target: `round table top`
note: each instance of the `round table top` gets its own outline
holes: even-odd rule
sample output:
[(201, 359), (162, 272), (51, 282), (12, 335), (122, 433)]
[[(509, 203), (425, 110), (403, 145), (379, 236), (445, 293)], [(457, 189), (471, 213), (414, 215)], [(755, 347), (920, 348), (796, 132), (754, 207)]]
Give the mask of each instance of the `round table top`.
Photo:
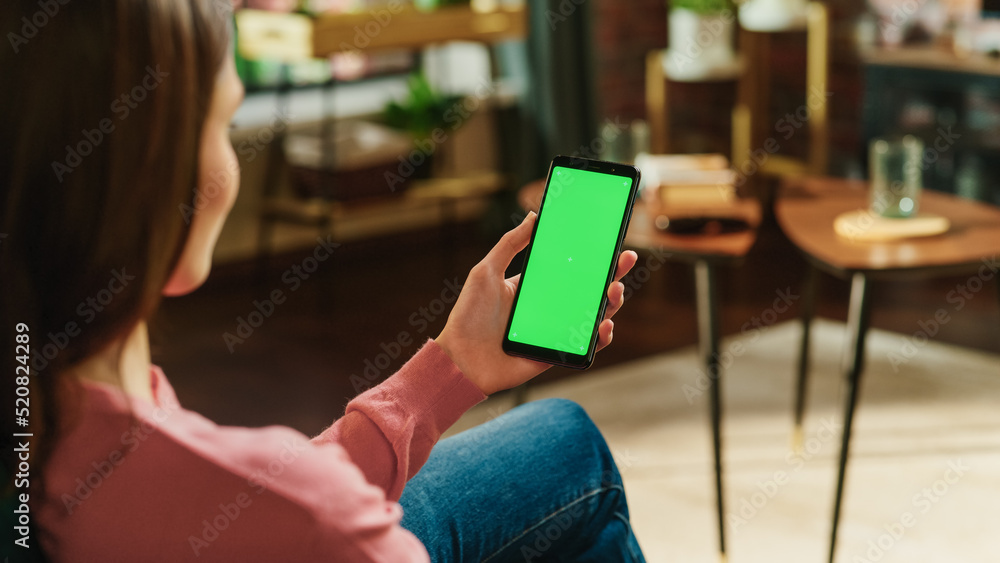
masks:
[[(761, 211), (759, 201), (751, 199), (739, 199), (729, 204), (697, 208), (691, 207), (655, 208), (637, 197), (624, 245), (632, 249), (665, 253), (677, 258), (693, 260), (732, 261), (745, 257), (757, 239), (756, 228), (761, 222)], [(747, 231), (729, 233), (682, 235), (666, 233), (654, 227), (654, 219), (661, 214), (666, 214), (671, 217), (686, 217), (707, 215), (738, 218), (746, 221), (752, 226)], [(518, 201), (525, 210), (538, 210), (544, 190), (544, 180), (537, 180), (526, 185), (518, 192)]]
[(923, 190), (919, 210), (947, 218), (951, 226), (945, 233), (935, 236), (887, 241), (866, 242), (839, 236), (834, 229), (834, 220), (844, 212), (868, 208), (868, 183), (863, 181), (828, 178), (801, 178), (785, 181), (775, 206), (776, 217), (782, 229), (796, 246), (820, 264), (835, 272), (847, 273), (854, 272), (882, 273), (923, 271), (929, 273), (959, 272), (994, 263), (1000, 252), (1000, 208), (995, 206), (939, 192)]

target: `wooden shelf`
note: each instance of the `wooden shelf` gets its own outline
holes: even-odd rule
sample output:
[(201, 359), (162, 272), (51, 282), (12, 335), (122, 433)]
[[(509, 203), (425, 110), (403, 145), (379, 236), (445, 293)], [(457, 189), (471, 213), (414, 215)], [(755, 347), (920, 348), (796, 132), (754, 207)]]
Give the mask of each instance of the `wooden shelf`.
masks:
[[(319, 198), (303, 199), (287, 196), (276, 196), (265, 200), (262, 204), (262, 215), (286, 223), (304, 226), (319, 226), (330, 220), (340, 223), (353, 222), (349, 230), (363, 232), (369, 235), (403, 231), (413, 227), (425, 227), (439, 222), (448, 205), (452, 206), (485, 202), (506, 185), (505, 180), (499, 173), (485, 171), (452, 178), (437, 178), (415, 181), (413, 186), (396, 197), (378, 197), (346, 201), (324, 200)], [(460, 218), (456, 216), (447, 220), (454, 220)]]
[[(386, 7), (359, 14), (339, 14), (314, 17), (254, 10), (240, 10), (235, 15), (239, 32), (239, 52), (246, 59), (291, 62), (326, 56), (340, 52), (370, 52), (398, 49), (419, 50), (432, 45), (456, 41), (472, 41), (488, 44), (527, 37), (527, 15), (525, 7), (479, 12), (468, 6), (454, 6), (423, 13), (409, 7), (394, 11)], [(341, 232), (338, 236), (359, 237), (460, 220), (506, 186), (506, 179), (493, 171), (452, 178), (437, 178), (417, 183), (398, 197), (345, 202), (337, 201), (305, 200), (276, 196), (263, 201), (261, 216), (263, 223), (272, 224), (277, 222), (328, 227), (335, 222)]]
[(526, 12), (524, 8), (477, 13), (467, 6), (452, 6), (425, 13), (408, 8), (392, 16), (384, 25), (369, 14), (358, 14), (325, 16), (315, 19), (313, 29), (313, 51), (318, 57), (338, 52), (356, 50), (411, 49), (452, 41), (473, 41), (490, 43), (526, 37)]
[(325, 15), (316, 17), (246, 9), (237, 12), (236, 17), (240, 33), (239, 46), (240, 54), (247, 59), (262, 59), (290, 61), (327, 56), (339, 52), (358, 51), (365, 52), (394, 49), (414, 49), (451, 41), (470, 41), (493, 43), (527, 37), (526, 9), (522, 7), (478, 13), (467, 6), (451, 6), (424, 13), (408, 7), (394, 14), (387, 7), (375, 13)]
[(960, 57), (944, 49), (935, 47), (905, 47), (893, 49), (878, 49), (860, 53), (864, 64), (873, 65), (903, 67), (950, 72), (957, 72), (990, 76), (1000, 76), (1000, 60), (981, 54), (971, 54), (965, 57)]

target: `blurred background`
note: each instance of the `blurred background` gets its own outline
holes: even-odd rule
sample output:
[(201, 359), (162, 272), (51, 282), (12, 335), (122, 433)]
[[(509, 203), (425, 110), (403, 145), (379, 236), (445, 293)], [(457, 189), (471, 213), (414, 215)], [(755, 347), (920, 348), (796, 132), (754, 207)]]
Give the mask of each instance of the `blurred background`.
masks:
[[(330, 423), (357, 391), (386, 377), (440, 329), (465, 273), (525, 212), (516, 194), (524, 184), (543, 177), (552, 155), (570, 154), (630, 162), (640, 152), (721, 153), (738, 165), (753, 158), (749, 143), (739, 155), (739, 107), (749, 107), (757, 129), (781, 141), (780, 154), (806, 158), (816, 138), (797, 131), (811, 104), (807, 87), (810, 32), (801, 21), (806, 6), (789, 0), (761, 0), (770, 19), (748, 20), (727, 0), (649, 0), (475, 1), (471, 2), (320, 0), (243, 1), (235, 10), (236, 58), (248, 94), (234, 121), (232, 136), (242, 167), (241, 193), (217, 248), (215, 269), (204, 289), (165, 303), (156, 328), (163, 346), (156, 354), (187, 406), (227, 424), (287, 424), (312, 434)], [(1000, 35), (995, 0), (835, 0), (825, 4), (827, 112), (821, 174), (865, 178), (869, 138), (910, 133), (933, 140), (946, 130), (956, 138), (923, 173), (926, 187), (1000, 203), (997, 150), (1000, 146)], [(696, 343), (691, 267), (661, 258), (628, 287), (629, 302), (617, 324), (615, 345), (600, 355), (597, 365), (606, 366)], [(742, 168), (748, 180), (739, 190), (766, 203), (757, 243), (744, 262), (721, 280), (723, 335), (733, 333), (773, 298), (775, 288), (798, 287), (806, 265), (776, 226), (766, 204), (783, 172)], [(954, 279), (897, 283), (880, 294), (873, 325), (905, 332), (937, 308)], [(995, 300), (982, 298), (980, 306), (954, 318), (936, 338), (997, 352)], [(846, 316), (847, 284), (831, 278), (820, 287), (819, 314), (835, 319)], [(728, 27), (680, 28), (689, 15), (716, 18)], [(657, 89), (669, 87), (669, 99), (656, 96)], [(797, 303), (781, 319), (795, 319)], [(554, 368), (545, 378), (566, 376)], [(285, 299), (269, 302), (275, 290)]]

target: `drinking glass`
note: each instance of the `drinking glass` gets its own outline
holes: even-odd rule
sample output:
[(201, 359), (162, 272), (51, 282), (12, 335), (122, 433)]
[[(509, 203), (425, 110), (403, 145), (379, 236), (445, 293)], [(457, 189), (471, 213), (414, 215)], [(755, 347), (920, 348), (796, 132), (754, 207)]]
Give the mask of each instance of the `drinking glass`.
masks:
[(923, 142), (915, 136), (907, 135), (900, 140), (874, 139), (870, 145), (870, 207), (873, 212), (884, 217), (895, 218), (907, 218), (917, 215), (922, 187), (922, 173), (921, 162), (924, 150)]

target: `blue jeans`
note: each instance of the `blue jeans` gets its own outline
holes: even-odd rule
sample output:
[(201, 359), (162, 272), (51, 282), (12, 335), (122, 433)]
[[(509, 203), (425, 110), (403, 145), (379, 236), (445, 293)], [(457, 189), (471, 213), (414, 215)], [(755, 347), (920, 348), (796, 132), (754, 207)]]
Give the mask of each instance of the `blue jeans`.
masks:
[(526, 404), (482, 425), (437, 443), (423, 469), (406, 486), (400, 500), (404, 513), (402, 524), (423, 542), (434, 562), (520, 562), (563, 561), (586, 562), (645, 562), (630, 525), (625, 494), (620, 475), (603, 437), (581, 407), (567, 400), (551, 399)]

